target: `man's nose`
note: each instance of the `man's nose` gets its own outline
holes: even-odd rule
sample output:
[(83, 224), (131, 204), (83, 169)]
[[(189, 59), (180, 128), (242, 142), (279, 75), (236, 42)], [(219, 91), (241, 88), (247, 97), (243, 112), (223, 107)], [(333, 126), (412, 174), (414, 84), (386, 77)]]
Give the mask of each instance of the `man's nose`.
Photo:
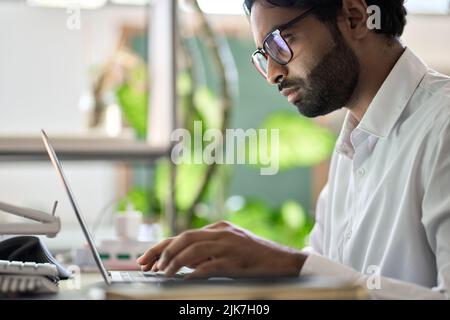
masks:
[(272, 85), (278, 84), (282, 82), (285, 77), (286, 79), (287, 73), (287, 67), (279, 64), (280, 63), (275, 62), (272, 58), (268, 57), (267, 74), (267, 81)]

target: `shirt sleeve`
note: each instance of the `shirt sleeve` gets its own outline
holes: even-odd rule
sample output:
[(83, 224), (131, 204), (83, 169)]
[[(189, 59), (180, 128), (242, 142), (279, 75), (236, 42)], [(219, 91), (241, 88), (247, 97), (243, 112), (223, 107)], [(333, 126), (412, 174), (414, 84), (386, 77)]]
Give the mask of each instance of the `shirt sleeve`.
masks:
[(423, 300), (440, 299), (446, 299), (447, 296), (435, 288), (432, 289), (401, 281), (381, 276), (375, 274), (367, 275), (358, 272), (346, 266), (310, 252), (301, 271), (300, 275), (305, 276), (325, 276), (336, 277), (365, 287), (368, 291), (369, 297), (373, 299), (419, 299)]
[(422, 222), (431, 248), (436, 258), (436, 268), (438, 273), (437, 284), (437, 290), (443, 292), (450, 298), (450, 121), (449, 117), (444, 117), (442, 126), (435, 125), (438, 128), (442, 128), (437, 133), (436, 143), (426, 152), (427, 156), (424, 160), (425, 164), (429, 163), (429, 165), (424, 167), (424, 195), (422, 203)]
[(450, 293), (450, 161), (450, 119), (443, 119), (444, 125), (435, 125), (436, 130), (433, 134), (435, 143), (427, 144), (427, 148), (424, 152), (423, 165), (423, 174), (422, 223), (425, 229), (430, 246), (436, 256), (437, 280), (437, 286), (433, 288), (423, 287), (415, 284), (381, 276), (376, 274), (363, 274), (347, 266), (323, 257), (322, 247), (322, 240), (323, 234), (320, 219), (324, 204), (319, 203), (317, 212), (319, 220), (311, 235), (311, 248), (304, 251), (309, 254), (299, 275), (331, 276), (338, 277), (366, 287), (371, 298), (376, 299), (450, 299)]

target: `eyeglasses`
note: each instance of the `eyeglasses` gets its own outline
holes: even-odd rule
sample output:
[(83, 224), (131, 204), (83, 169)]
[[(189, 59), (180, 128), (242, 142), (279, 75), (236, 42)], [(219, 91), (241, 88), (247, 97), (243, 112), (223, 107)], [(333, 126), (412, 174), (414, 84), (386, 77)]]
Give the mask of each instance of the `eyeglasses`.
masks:
[(291, 20), (270, 33), (266, 36), (263, 42), (263, 47), (255, 51), (252, 56), (252, 62), (256, 68), (262, 75), (263, 77), (267, 78), (268, 74), (268, 56), (280, 65), (286, 65), (293, 59), (293, 52), (286, 41), (281, 34), (284, 31), (308, 16), (316, 8), (311, 8), (303, 13), (299, 16)]

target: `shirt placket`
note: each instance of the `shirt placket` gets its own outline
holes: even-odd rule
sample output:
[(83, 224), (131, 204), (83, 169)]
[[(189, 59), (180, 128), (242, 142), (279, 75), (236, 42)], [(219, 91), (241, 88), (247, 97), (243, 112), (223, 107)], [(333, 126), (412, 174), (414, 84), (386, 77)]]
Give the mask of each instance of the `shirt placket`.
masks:
[(343, 246), (342, 261), (346, 264), (348, 257), (348, 250), (350, 241), (353, 239), (354, 233), (354, 223), (355, 217), (361, 209), (361, 193), (367, 172), (367, 169), (364, 165), (369, 155), (368, 140), (368, 134), (362, 131), (355, 129), (351, 136), (351, 140), (354, 149), (354, 153), (352, 163), (352, 177), (354, 189), (352, 195), (352, 202), (348, 220), (343, 237)]

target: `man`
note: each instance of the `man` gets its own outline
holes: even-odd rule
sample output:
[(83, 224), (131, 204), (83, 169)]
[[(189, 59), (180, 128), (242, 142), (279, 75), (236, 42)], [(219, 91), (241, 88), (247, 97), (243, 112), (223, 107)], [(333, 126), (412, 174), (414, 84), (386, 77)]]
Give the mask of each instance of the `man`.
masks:
[[(270, 84), (277, 85), (281, 93), (307, 117), (324, 115), (344, 107), (348, 112), (333, 155), (328, 182), (318, 201), (315, 226), (311, 234), (311, 246), (301, 252), (272, 243), (225, 222), (220, 222), (199, 230), (185, 232), (178, 236), (164, 241), (149, 249), (138, 261), (144, 270), (164, 270), (169, 277), (184, 265), (196, 268), (190, 277), (229, 276), (277, 276), (322, 275), (343, 277), (364, 284), (375, 271), (381, 276), (379, 285), (370, 288), (373, 298), (449, 298), (450, 291), (450, 79), (427, 68), (424, 63), (399, 41), (406, 22), (404, 0), (299, 0), (245, 0), (257, 49), (253, 56), (253, 63)], [(372, 28), (370, 10), (374, 4), (381, 10), (381, 28)]]

